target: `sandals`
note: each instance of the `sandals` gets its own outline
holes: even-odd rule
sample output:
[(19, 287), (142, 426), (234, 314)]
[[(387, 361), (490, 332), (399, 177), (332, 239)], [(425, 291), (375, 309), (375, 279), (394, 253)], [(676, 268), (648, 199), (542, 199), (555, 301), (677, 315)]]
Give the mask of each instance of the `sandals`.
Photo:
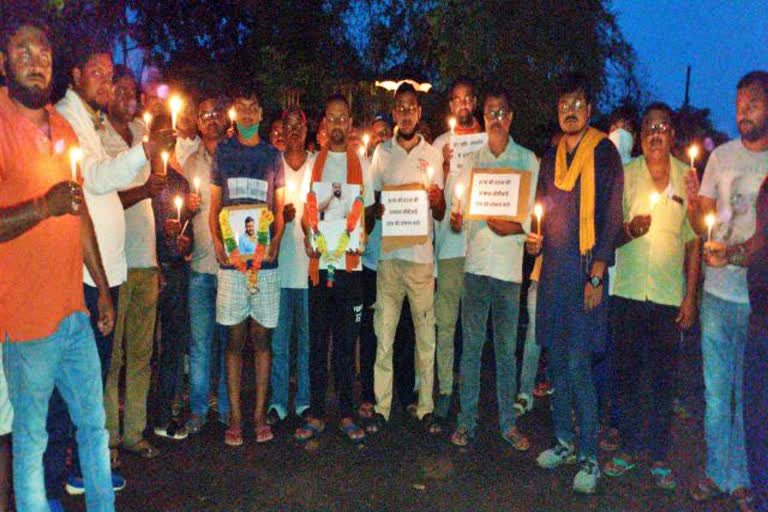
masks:
[(261, 444), (266, 443), (274, 439), (274, 435), (270, 425), (266, 424), (261, 426), (257, 426), (255, 429), (256, 442)]
[(357, 444), (361, 442), (365, 439), (365, 432), (350, 418), (344, 418), (339, 425), (340, 429), (353, 444)]
[(614, 477), (619, 477), (635, 467), (638, 461), (632, 459), (629, 455), (623, 454), (619, 454), (611, 459), (611, 460), (604, 465), (603, 471), (607, 476)]
[(320, 422), (319, 426), (314, 426), (310, 421), (306, 421), (305, 425), (296, 430), (294, 437), (295, 440), (301, 442), (305, 442), (315, 438), (321, 433), (325, 430), (325, 422)]
[(727, 494), (722, 490), (709, 478), (705, 478), (694, 485), (689, 492), (690, 496), (694, 501), (701, 502), (712, 500), (712, 499), (724, 496)]
[(450, 438), (450, 442), (454, 445), (458, 447), (466, 447), (473, 443), (475, 438), (475, 434), (474, 431), (470, 431), (467, 427), (459, 426), (453, 433)]
[(128, 452), (138, 456), (144, 459), (151, 459), (157, 457), (161, 452), (144, 438), (135, 444), (129, 445), (123, 445), (123, 449)]
[(517, 429), (517, 427), (513, 427), (508, 430), (502, 434), (502, 439), (512, 446), (515, 450), (520, 451), (525, 451), (529, 450), (530, 446), (528, 438)]
[(239, 426), (231, 426), (226, 429), (225, 433), (225, 437), (224, 441), (227, 446), (237, 447), (242, 445), (243, 441), (242, 428)]
[(110, 461), (111, 469), (113, 470), (120, 469), (121, 463), (119, 456), (119, 451), (117, 447), (111, 447), (110, 450)]
[(359, 417), (365, 419), (372, 419), (375, 412), (373, 403), (369, 402), (364, 402), (359, 405), (358, 413)]
[(672, 469), (663, 465), (654, 465), (650, 471), (652, 477), (656, 486), (662, 490), (673, 491), (677, 488), (677, 484), (672, 473)]

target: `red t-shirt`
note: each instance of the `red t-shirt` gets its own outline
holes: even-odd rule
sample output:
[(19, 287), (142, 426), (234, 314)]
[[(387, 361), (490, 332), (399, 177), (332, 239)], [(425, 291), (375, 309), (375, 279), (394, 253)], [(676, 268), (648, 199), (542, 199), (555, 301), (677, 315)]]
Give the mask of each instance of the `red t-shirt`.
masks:
[[(83, 288), (83, 258), (81, 240), (80, 218), (71, 214), (46, 219), (13, 240), (0, 243), (0, 341), (20, 342), (44, 338), (54, 333), (63, 319), (76, 311), (85, 311)], [(67, 121), (50, 106), (46, 107), (49, 117), (50, 137), (22, 115), (15, 104), (8, 97), (5, 89), (0, 89), (0, 208), (8, 207), (45, 194), (54, 184), (71, 179), (70, 148), (77, 145), (77, 137)]]

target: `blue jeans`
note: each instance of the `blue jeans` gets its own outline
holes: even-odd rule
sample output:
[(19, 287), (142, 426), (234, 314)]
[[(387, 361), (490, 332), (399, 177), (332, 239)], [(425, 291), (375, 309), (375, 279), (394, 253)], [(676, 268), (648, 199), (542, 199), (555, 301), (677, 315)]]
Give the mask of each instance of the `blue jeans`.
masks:
[[(224, 364), (224, 351), (226, 347), (226, 329), (215, 323), (215, 308), (217, 284), (217, 275), (195, 272), (191, 272), (188, 287), (191, 340), (189, 351), (190, 367), (190, 406), (192, 414), (205, 418), (208, 412), (208, 396), (210, 388), (212, 360), (219, 367), (218, 404), (220, 414), (222, 418), (228, 417), (229, 407)], [(218, 343), (214, 342), (218, 337)]]
[(570, 348), (567, 339), (552, 340), (548, 347), (547, 374), (554, 389), (552, 396), (552, 414), (556, 438), (562, 442), (573, 443), (575, 436), (572, 415), (573, 405), (575, 401), (576, 418), (579, 426), (579, 458), (597, 458), (598, 419), (597, 400), (592, 374), (592, 364), (593, 352), (587, 348)]
[(458, 417), (458, 425), (474, 431), (476, 426), (480, 385), (481, 356), (486, 337), (488, 315), (492, 311), (494, 349), (496, 368), (496, 385), (499, 414), (499, 423), (502, 433), (515, 426), (515, 416), (514, 405), (516, 393), (516, 351), (521, 285), (488, 277), (465, 273), (464, 292), (462, 298), (462, 324), (464, 344), (460, 367), (461, 375), (460, 397), (461, 411)]
[(703, 368), (705, 385), (705, 411), (704, 424), (707, 452), (706, 475), (721, 489), (728, 492), (741, 487), (749, 487), (744, 434), (743, 409), (743, 374), (744, 354), (750, 308), (748, 304), (741, 304), (723, 300), (705, 292), (702, 299), (701, 311)]
[(288, 410), (289, 394), (289, 388), (291, 336), (295, 328), (297, 339), (297, 390), (294, 400), (294, 409), (297, 415), (301, 415), (310, 405), (309, 360), (308, 289), (280, 288), (280, 310), (278, 322), (273, 335), (272, 346), (272, 358), (270, 382), (272, 391), (271, 399), (268, 409), (276, 411), (281, 419), (285, 418)]
[(55, 386), (64, 399), (76, 428), (76, 436), (85, 485), (86, 506), (89, 511), (114, 511), (114, 493), (111, 481), (108, 442), (103, 404), (101, 368), (93, 332), (86, 314), (78, 312), (63, 319), (55, 333), (45, 338), (24, 342), (6, 343), (3, 354), (10, 399), (16, 411), (13, 424), (13, 456), (14, 486), (17, 509), (32, 512), (48, 512), (42, 460), (47, 441), (46, 420), (49, 401)]

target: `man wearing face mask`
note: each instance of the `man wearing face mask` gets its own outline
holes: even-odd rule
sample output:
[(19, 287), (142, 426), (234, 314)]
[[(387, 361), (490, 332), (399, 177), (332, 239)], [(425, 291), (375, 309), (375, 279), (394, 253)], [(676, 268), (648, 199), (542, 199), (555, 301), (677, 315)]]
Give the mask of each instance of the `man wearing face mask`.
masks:
[(632, 151), (634, 144), (635, 128), (634, 115), (625, 106), (617, 109), (611, 114), (609, 124), (609, 138), (614, 144), (622, 159), (622, 164), (626, 165), (632, 158)]
[[(487, 334), (488, 315), (492, 316), (496, 382), (501, 437), (516, 450), (525, 451), (529, 449), (529, 440), (517, 428), (515, 415), (516, 351), (524, 249), (525, 232), (530, 230), (533, 203), (531, 202), (522, 222), (490, 218), (484, 221), (471, 221), (466, 224), (466, 262), (461, 272), (464, 281), (462, 314), (463, 348), (461, 359), (460, 412), (458, 419), (458, 427), (450, 439), (454, 445), (465, 446), (473, 441), (476, 435), (480, 386), (481, 357)], [(484, 105), (484, 113), (488, 142), (473, 156), (469, 164), (456, 179), (469, 191), (472, 169), (482, 168), (509, 168), (530, 173), (530, 198), (535, 195), (539, 164), (534, 153), (514, 142), (509, 133), (513, 115), (509, 103), (509, 96), (503, 88), (488, 90)], [(463, 231), (463, 219), (468, 209), (468, 201), (463, 201), (461, 209), (457, 208), (451, 211), (451, 228), (458, 233)]]
[[(603, 467), (605, 475), (619, 477), (635, 466), (644, 450), (649, 449), (651, 456), (650, 473), (657, 487), (671, 491), (677, 486), (667, 456), (671, 442), (672, 405), (680, 329), (690, 328), (696, 317), (700, 253), (699, 242), (688, 221), (685, 194), (686, 165), (670, 155), (675, 135), (670, 107), (662, 103), (652, 103), (643, 113), (641, 137), (643, 154), (625, 167), (623, 200), (624, 226), (617, 241), (614, 294), (611, 300), (611, 321), (614, 343), (612, 362), (619, 410), (619, 429), (624, 448)], [(642, 390), (644, 382), (650, 382), (650, 396), (643, 398)], [(643, 423), (647, 418), (649, 424), (646, 432)], [(654, 404), (646, 409), (643, 404)]]

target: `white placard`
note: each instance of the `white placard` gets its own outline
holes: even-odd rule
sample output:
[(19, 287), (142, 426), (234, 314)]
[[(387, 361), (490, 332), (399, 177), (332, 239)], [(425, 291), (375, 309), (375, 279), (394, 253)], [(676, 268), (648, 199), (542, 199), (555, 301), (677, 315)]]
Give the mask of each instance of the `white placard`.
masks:
[(449, 144), (453, 151), (450, 164), (450, 175), (458, 175), (468, 164), (468, 160), (471, 155), (479, 150), (487, 141), (487, 134), (484, 131), (483, 133), (460, 135), (451, 135)]
[(384, 214), (382, 218), (382, 237), (393, 237), (404, 236), (408, 237), (428, 235), (430, 216), (427, 192), (423, 190), (384, 190), (381, 194), (381, 200), (384, 207)]
[(519, 193), (521, 178), (520, 174), (501, 174), (473, 172), (472, 176), (471, 193), (469, 207), (469, 215), (480, 217), (511, 217), (517, 215)]

